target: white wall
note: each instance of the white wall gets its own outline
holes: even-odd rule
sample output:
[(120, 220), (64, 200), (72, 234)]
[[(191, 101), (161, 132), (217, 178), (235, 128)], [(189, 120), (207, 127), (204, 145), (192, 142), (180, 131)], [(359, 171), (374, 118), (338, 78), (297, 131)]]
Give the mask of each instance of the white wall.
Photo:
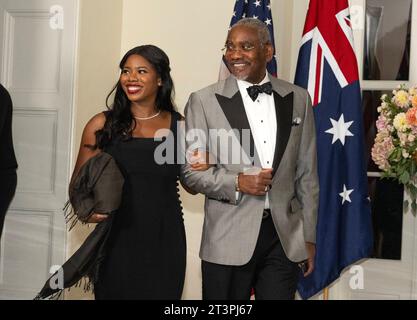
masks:
[[(170, 56), (172, 67), (172, 73), (177, 89), (177, 97), (176, 101), (181, 111), (186, 102), (190, 93), (216, 81), (218, 74), (221, 55), (221, 49), (224, 45), (235, 1), (231, 0), (214, 0), (210, 1), (200, 0), (182, 0), (168, 1), (160, 0), (148, 1), (124, 0), (121, 55), (133, 47), (142, 44), (153, 44), (162, 48)], [(290, 55), (291, 34), (292, 0), (272, 0), (274, 27), (279, 59), (283, 60), (279, 67), (280, 78), (288, 79), (290, 70), (287, 60)]]

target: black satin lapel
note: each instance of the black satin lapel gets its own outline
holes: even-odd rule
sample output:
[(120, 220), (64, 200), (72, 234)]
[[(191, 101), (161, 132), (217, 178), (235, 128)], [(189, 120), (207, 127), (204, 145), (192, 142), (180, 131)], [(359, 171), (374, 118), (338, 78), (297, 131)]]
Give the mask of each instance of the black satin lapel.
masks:
[[(238, 129), (240, 136), (238, 140), (245, 152), (249, 157), (253, 158), (255, 153), (255, 148), (254, 141), (252, 133), (250, 129), (250, 125), (247, 117), (242, 98), (239, 91), (231, 98), (216, 94), (216, 97), (230, 125), (232, 129)], [(243, 129), (250, 130), (250, 151), (242, 145), (242, 135)]]
[(276, 144), (273, 165), (273, 176), (277, 170), (279, 166), (288, 142), (291, 131), (293, 112), (293, 108), (294, 94), (293, 92), (284, 97), (281, 96), (274, 91), (274, 98), (276, 114), (277, 122), (277, 131)]

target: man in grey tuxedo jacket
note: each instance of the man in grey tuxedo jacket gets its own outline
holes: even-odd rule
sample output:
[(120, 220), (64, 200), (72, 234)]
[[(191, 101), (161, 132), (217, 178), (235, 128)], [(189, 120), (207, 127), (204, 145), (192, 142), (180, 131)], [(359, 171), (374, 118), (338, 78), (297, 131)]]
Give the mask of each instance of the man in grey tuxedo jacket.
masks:
[(294, 299), (301, 266), (305, 277), (313, 271), (314, 265), (316, 220), (318, 203), (318, 186), (315, 132), (311, 103), (307, 91), (290, 83), (274, 78), (266, 72), (266, 65), (273, 57), (273, 49), (269, 32), (265, 24), (256, 19), (249, 18), (238, 21), (229, 32), (225, 50), (225, 60), (232, 74), (229, 78), (191, 94), (185, 110), (186, 116), (187, 149), (191, 152), (197, 150), (208, 151), (216, 162), (208, 171), (193, 171), (191, 165), (184, 166), (182, 178), (191, 189), (206, 195), (205, 214), (200, 255), (202, 261), (203, 299), (249, 299), (253, 287), (256, 299)]

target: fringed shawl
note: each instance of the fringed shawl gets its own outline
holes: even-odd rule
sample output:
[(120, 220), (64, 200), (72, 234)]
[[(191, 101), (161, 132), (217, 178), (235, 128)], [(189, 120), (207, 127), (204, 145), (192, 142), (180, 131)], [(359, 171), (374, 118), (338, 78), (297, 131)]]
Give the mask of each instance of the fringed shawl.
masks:
[[(52, 300), (60, 297), (64, 289), (74, 286), (81, 286), (84, 278), (84, 291), (94, 290), (94, 284), (98, 281), (100, 263), (105, 258), (107, 240), (110, 232), (114, 215), (121, 203), (124, 180), (123, 176), (112, 156), (103, 152), (88, 160), (82, 167), (69, 188), (69, 200), (66, 204), (64, 210), (66, 220), (70, 230), (75, 226), (78, 221), (86, 224), (93, 213), (108, 214), (108, 218), (97, 225), (81, 246), (64, 264), (61, 269), (49, 278), (40, 292), (35, 299), (44, 299), (50, 296)], [(63, 276), (63, 280), (58, 278)]]

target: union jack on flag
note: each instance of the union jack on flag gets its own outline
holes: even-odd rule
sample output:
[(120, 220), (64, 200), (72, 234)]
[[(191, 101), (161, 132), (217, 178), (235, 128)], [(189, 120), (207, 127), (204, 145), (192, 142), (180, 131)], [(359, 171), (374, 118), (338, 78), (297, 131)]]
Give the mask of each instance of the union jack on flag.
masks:
[(329, 65), (341, 88), (343, 88), (352, 83), (359, 80), (356, 58), (353, 47), (353, 37), (350, 20), (349, 8), (344, 6), (342, 2), (348, 2), (335, 0), (333, 5), (329, 5), (328, 1), (325, 7), (319, 9), (320, 5), (324, 5), (323, 1), (311, 1), (309, 14), (313, 7), (324, 11), (319, 11), (319, 17), (312, 14), (307, 15), (302, 42), (302, 46), (311, 41), (311, 49), (309, 69), (308, 84), (307, 88), (313, 100), (313, 106), (321, 102), (323, 79), (324, 58)]
[[(237, 22), (243, 18), (255, 18), (259, 20), (264, 22), (268, 27), (272, 40), (272, 44), (275, 48), (274, 34), (270, 0), (236, 0), (233, 15), (230, 24), (229, 29)], [(267, 68), (269, 73), (276, 77), (277, 75), (277, 65), (276, 58), (274, 52), (274, 57), (268, 64)], [(222, 80), (228, 77), (230, 74), (225, 63), (223, 58), (220, 70), (219, 76), (219, 80)]]
[(320, 195), (317, 227), (315, 271), (306, 278), (301, 277), (298, 288), (301, 297), (305, 299), (314, 295), (337, 279), (344, 268), (363, 258), (369, 257), (372, 250), (373, 240), (370, 207), (367, 188), (367, 180), (364, 157), (363, 131), (360, 88), (356, 58), (353, 45), (353, 37), (347, 0), (310, 0), (297, 67), (295, 83), (307, 89), (312, 97), (316, 126)]

